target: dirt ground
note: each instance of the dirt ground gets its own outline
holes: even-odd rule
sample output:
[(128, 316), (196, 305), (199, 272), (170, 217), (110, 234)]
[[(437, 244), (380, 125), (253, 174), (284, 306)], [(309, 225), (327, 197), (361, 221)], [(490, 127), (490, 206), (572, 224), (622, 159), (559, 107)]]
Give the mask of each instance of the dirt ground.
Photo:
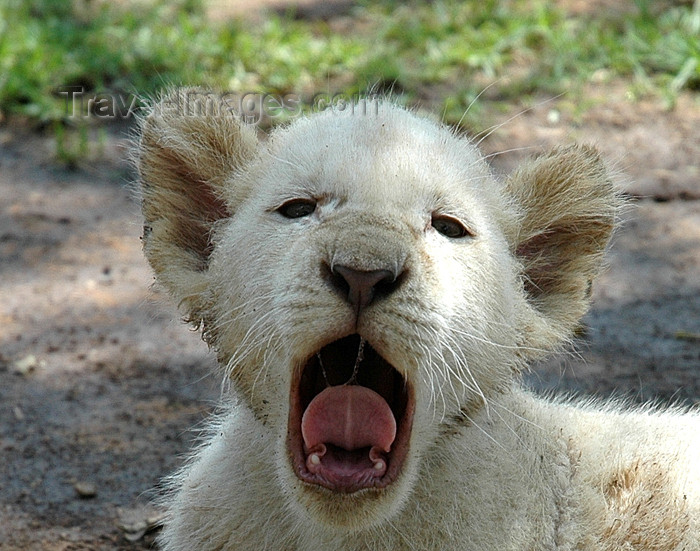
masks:
[[(139, 209), (129, 188), (133, 175), (126, 160), (128, 141), (123, 126), (109, 128), (102, 157), (70, 171), (53, 162), (52, 140), (7, 122), (0, 129), (0, 551), (134, 550), (151, 548), (154, 534), (144, 532), (159, 514), (149, 503), (161, 478), (176, 469), (197, 435), (195, 430), (213, 409), (220, 390), (213, 358), (197, 335), (181, 324), (172, 304), (151, 286), (153, 278), (141, 255)], [(700, 404), (700, 100), (697, 95), (683, 95), (672, 112), (653, 101), (629, 102), (623, 84), (607, 83), (589, 90), (601, 100), (578, 121), (558, 110), (565, 97), (539, 106), (502, 126), (481, 144), (487, 153), (524, 148), (494, 157), (495, 170), (507, 172), (523, 157), (550, 145), (580, 141), (596, 143), (617, 173), (620, 184), (633, 200), (609, 254), (609, 268), (594, 288), (594, 305), (574, 351), (539, 365), (526, 378), (535, 388), (605, 396), (617, 394), (635, 401), (655, 400)]]

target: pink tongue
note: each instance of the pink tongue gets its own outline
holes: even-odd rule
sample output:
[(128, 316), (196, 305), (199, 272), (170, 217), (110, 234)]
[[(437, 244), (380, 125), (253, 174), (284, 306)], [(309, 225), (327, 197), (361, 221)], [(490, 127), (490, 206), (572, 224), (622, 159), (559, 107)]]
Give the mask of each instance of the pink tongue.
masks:
[(349, 451), (367, 447), (377, 447), (388, 454), (396, 435), (396, 421), (388, 404), (379, 394), (369, 388), (357, 385), (342, 385), (326, 388), (312, 400), (303, 415), (301, 425), (303, 440), (308, 450), (320, 444), (332, 444)]

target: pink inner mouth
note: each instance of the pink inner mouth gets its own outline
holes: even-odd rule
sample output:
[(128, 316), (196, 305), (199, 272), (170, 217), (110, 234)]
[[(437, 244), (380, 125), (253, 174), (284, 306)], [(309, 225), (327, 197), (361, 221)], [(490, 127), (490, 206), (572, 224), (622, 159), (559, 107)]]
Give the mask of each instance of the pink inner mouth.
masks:
[[(360, 480), (385, 475), (387, 462), (384, 455), (389, 453), (396, 434), (396, 421), (389, 405), (378, 393), (366, 387), (357, 385), (341, 385), (327, 388), (313, 399), (303, 414), (301, 428), (304, 446), (304, 451), (307, 455), (307, 467), (311, 473), (319, 474), (330, 479), (341, 480), (346, 477)], [(329, 445), (338, 448), (327, 456)]]
[(363, 342), (358, 335), (352, 335), (330, 343), (309, 359), (292, 384), (288, 444), (295, 472), (301, 480), (347, 494), (365, 488), (383, 488), (397, 477), (407, 453), (414, 407), (412, 394), (405, 379), (368, 344), (364, 343), (364, 354), (357, 351)]

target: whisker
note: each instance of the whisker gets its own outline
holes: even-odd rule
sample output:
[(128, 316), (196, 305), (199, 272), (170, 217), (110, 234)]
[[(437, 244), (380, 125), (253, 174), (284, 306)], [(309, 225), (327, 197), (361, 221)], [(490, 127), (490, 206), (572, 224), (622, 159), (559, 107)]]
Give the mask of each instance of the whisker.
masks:
[(494, 125), (486, 129), (475, 136), (478, 139), (474, 146), (479, 147), (482, 143), (482, 142), (492, 135), (493, 133), (509, 123), (527, 113), (532, 111), (538, 107), (554, 101), (566, 94), (562, 93), (537, 103), (519, 112), (506, 120), (496, 125)]
[(460, 127), (463, 123), (464, 119), (474, 105), (484, 93), (497, 84), (503, 81), (506, 77), (502, 77), (495, 80), (482, 89), (476, 96), (469, 104), (460, 119), (455, 126)]
[(482, 157), (487, 160), (502, 155), (515, 152), (524, 151), (531, 151), (537, 149), (535, 146), (524, 146), (522, 147), (512, 148), (491, 153)]

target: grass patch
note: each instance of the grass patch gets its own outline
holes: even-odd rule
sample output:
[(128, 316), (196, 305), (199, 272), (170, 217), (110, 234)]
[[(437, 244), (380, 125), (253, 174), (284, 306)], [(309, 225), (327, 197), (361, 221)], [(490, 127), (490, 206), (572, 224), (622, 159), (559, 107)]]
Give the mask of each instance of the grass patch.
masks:
[(342, 91), (352, 95), (370, 87), (391, 88), (408, 101), (441, 99), (441, 109), (449, 122), (460, 121), (466, 109), (487, 86), (491, 85), (480, 102), (526, 102), (535, 95), (577, 94), (591, 79), (628, 78), (633, 97), (651, 94), (665, 99), (671, 107), (680, 90), (700, 88), (700, 0), (693, 3), (665, 3), (637, 0), (637, 10), (625, 14), (601, 12), (589, 17), (569, 17), (552, 2), (482, 0), (478, 2), (435, 1), (430, 3), (389, 1), (360, 3), (339, 33), (336, 21), (309, 21), (274, 15), (255, 26), (239, 21), (212, 22), (206, 18), (203, 2), (195, 0), (164, 1), (117, 4), (97, 1), (1, 0), (0, 5), (0, 111), (21, 114), (50, 127), (76, 124), (60, 91), (65, 86), (80, 86), (86, 93), (149, 96), (168, 84), (199, 84), (228, 90), (302, 94)]

